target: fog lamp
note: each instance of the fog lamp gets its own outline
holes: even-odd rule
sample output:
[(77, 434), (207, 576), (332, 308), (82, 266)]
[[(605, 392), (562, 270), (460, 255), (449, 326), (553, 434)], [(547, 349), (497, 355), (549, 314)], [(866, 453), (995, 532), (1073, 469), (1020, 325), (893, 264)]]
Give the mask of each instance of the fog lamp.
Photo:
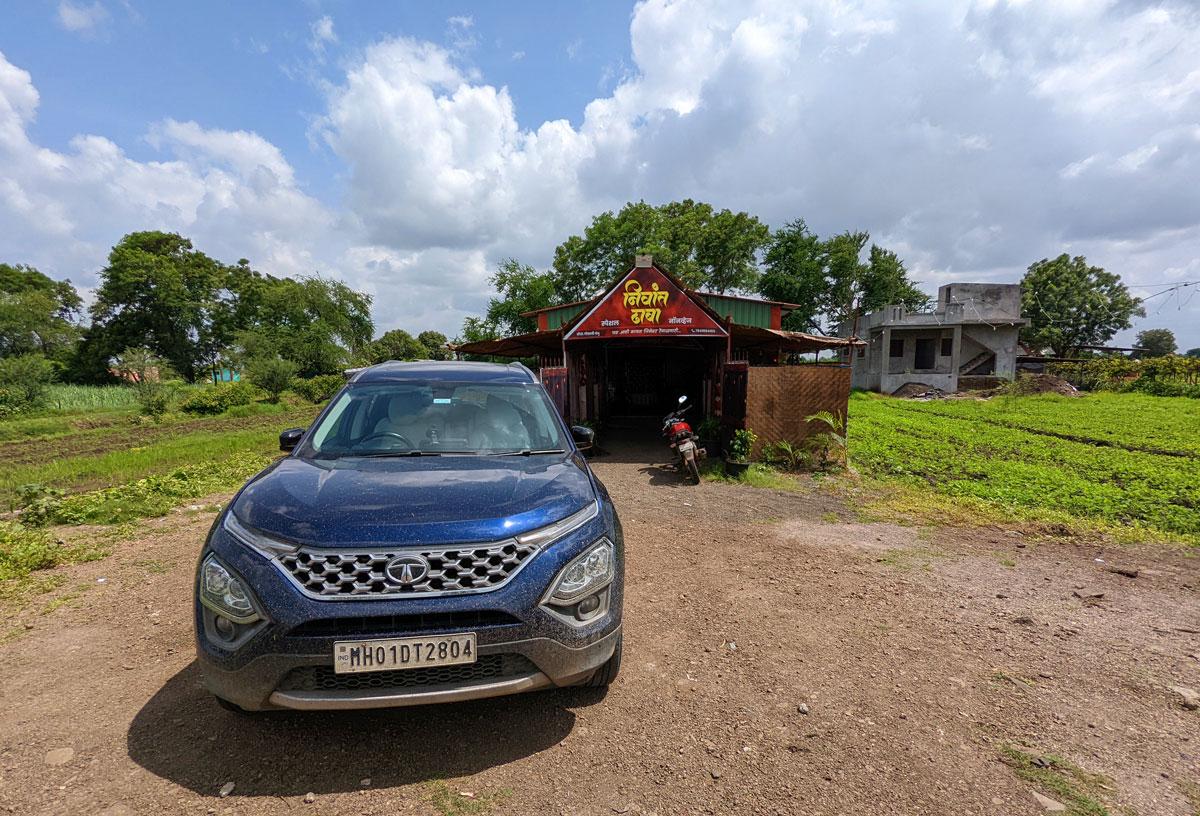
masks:
[(235, 626), (232, 621), (222, 615), (214, 615), (214, 625), (218, 633), (227, 640), (232, 640), (235, 635)]
[(248, 592), (240, 580), (210, 554), (202, 564), (200, 580), (200, 602), (219, 614), (216, 618), (218, 630), (224, 635), (220, 622), (223, 615), (227, 623), (250, 623), (259, 618)]
[(600, 599), (599, 595), (593, 595), (579, 602), (577, 606), (577, 611), (580, 616), (586, 616), (591, 614), (599, 608), (600, 604)]

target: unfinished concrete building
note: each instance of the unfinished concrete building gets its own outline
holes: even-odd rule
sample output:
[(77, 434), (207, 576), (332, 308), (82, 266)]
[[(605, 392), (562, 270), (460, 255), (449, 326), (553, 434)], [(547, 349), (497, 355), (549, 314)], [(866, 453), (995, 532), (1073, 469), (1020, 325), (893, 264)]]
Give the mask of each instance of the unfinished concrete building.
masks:
[(952, 283), (940, 287), (935, 309), (915, 312), (896, 304), (859, 317), (841, 324), (839, 334), (844, 337), (856, 335), (868, 344), (850, 353), (853, 387), (889, 393), (908, 383), (918, 383), (948, 391), (980, 387), (1015, 376), (1019, 329), (1027, 322), (1021, 316), (1020, 284)]

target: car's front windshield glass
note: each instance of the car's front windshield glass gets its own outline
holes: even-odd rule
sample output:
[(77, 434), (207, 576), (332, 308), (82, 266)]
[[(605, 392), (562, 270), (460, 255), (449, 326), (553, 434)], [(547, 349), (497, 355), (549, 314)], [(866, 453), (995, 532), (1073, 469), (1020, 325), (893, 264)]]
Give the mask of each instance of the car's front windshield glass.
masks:
[(527, 384), (405, 382), (351, 385), (341, 393), (309, 437), (300, 455), (321, 458), (360, 456), (495, 455), (536, 454), (565, 451), (567, 446), (561, 426), (540, 386)]

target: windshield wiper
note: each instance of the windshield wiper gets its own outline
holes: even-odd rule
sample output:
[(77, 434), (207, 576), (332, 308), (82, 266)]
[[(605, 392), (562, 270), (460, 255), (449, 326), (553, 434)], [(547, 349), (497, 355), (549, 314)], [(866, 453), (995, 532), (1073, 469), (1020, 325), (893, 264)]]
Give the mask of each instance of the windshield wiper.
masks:
[(507, 451), (493, 454), (499, 456), (526, 456), (550, 454), (560, 454), (566, 451), (562, 449), (550, 449), (534, 450), (526, 448), (518, 451)]
[(364, 452), (357, 452), (345, 454), (346, 456), (350, 456), (366, 458), (406, 457), (437, 456), (442, 455), (441, 452), (414, 450), (409, 451), (386, 451)]

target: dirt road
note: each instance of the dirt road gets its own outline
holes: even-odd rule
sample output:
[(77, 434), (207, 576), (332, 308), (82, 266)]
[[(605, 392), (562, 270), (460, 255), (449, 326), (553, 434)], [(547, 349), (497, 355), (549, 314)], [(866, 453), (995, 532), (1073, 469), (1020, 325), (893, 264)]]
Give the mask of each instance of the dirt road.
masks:
[[(831, 492), (784, 493), (720, 484), (687, 487), (660, 469), (631, 461), (600, 460), (595, 467), (617, 500), (627, 535), (626, 653), (621, 677), (607, 694), (568, 690), (444, 707), (350, 714), (243, 717), (221, 710), (200, 687), (192, 661), (190, 590), (193, 562), (213, 514), (186, 511), (147, 523), (106, 560), (74, 567), (56, 596), (77, 596), (47, 615), (41, 600), (18, 615), (29, 631), (0, 646), (0, 811), (18, 813), (607, 814), (611, 813), (1038, 814), (1032, 786), (1001, 760), (1004, 745), (1023, 745), (1030, 755), (1054, 754), (1107, 781), (1086, 777), (1095, 794), (1116, 813), (1193, 814), (1200, 805), (1200, 712), (1185, 710), (1171, 686), (1200, 687), (1200, 561), (1178, 552), (1039, 542), (1014, 531), (917, 528), (859, 523)], [(1138, 568), (1136, 579), (1111, 572), (1113, 566)]]

